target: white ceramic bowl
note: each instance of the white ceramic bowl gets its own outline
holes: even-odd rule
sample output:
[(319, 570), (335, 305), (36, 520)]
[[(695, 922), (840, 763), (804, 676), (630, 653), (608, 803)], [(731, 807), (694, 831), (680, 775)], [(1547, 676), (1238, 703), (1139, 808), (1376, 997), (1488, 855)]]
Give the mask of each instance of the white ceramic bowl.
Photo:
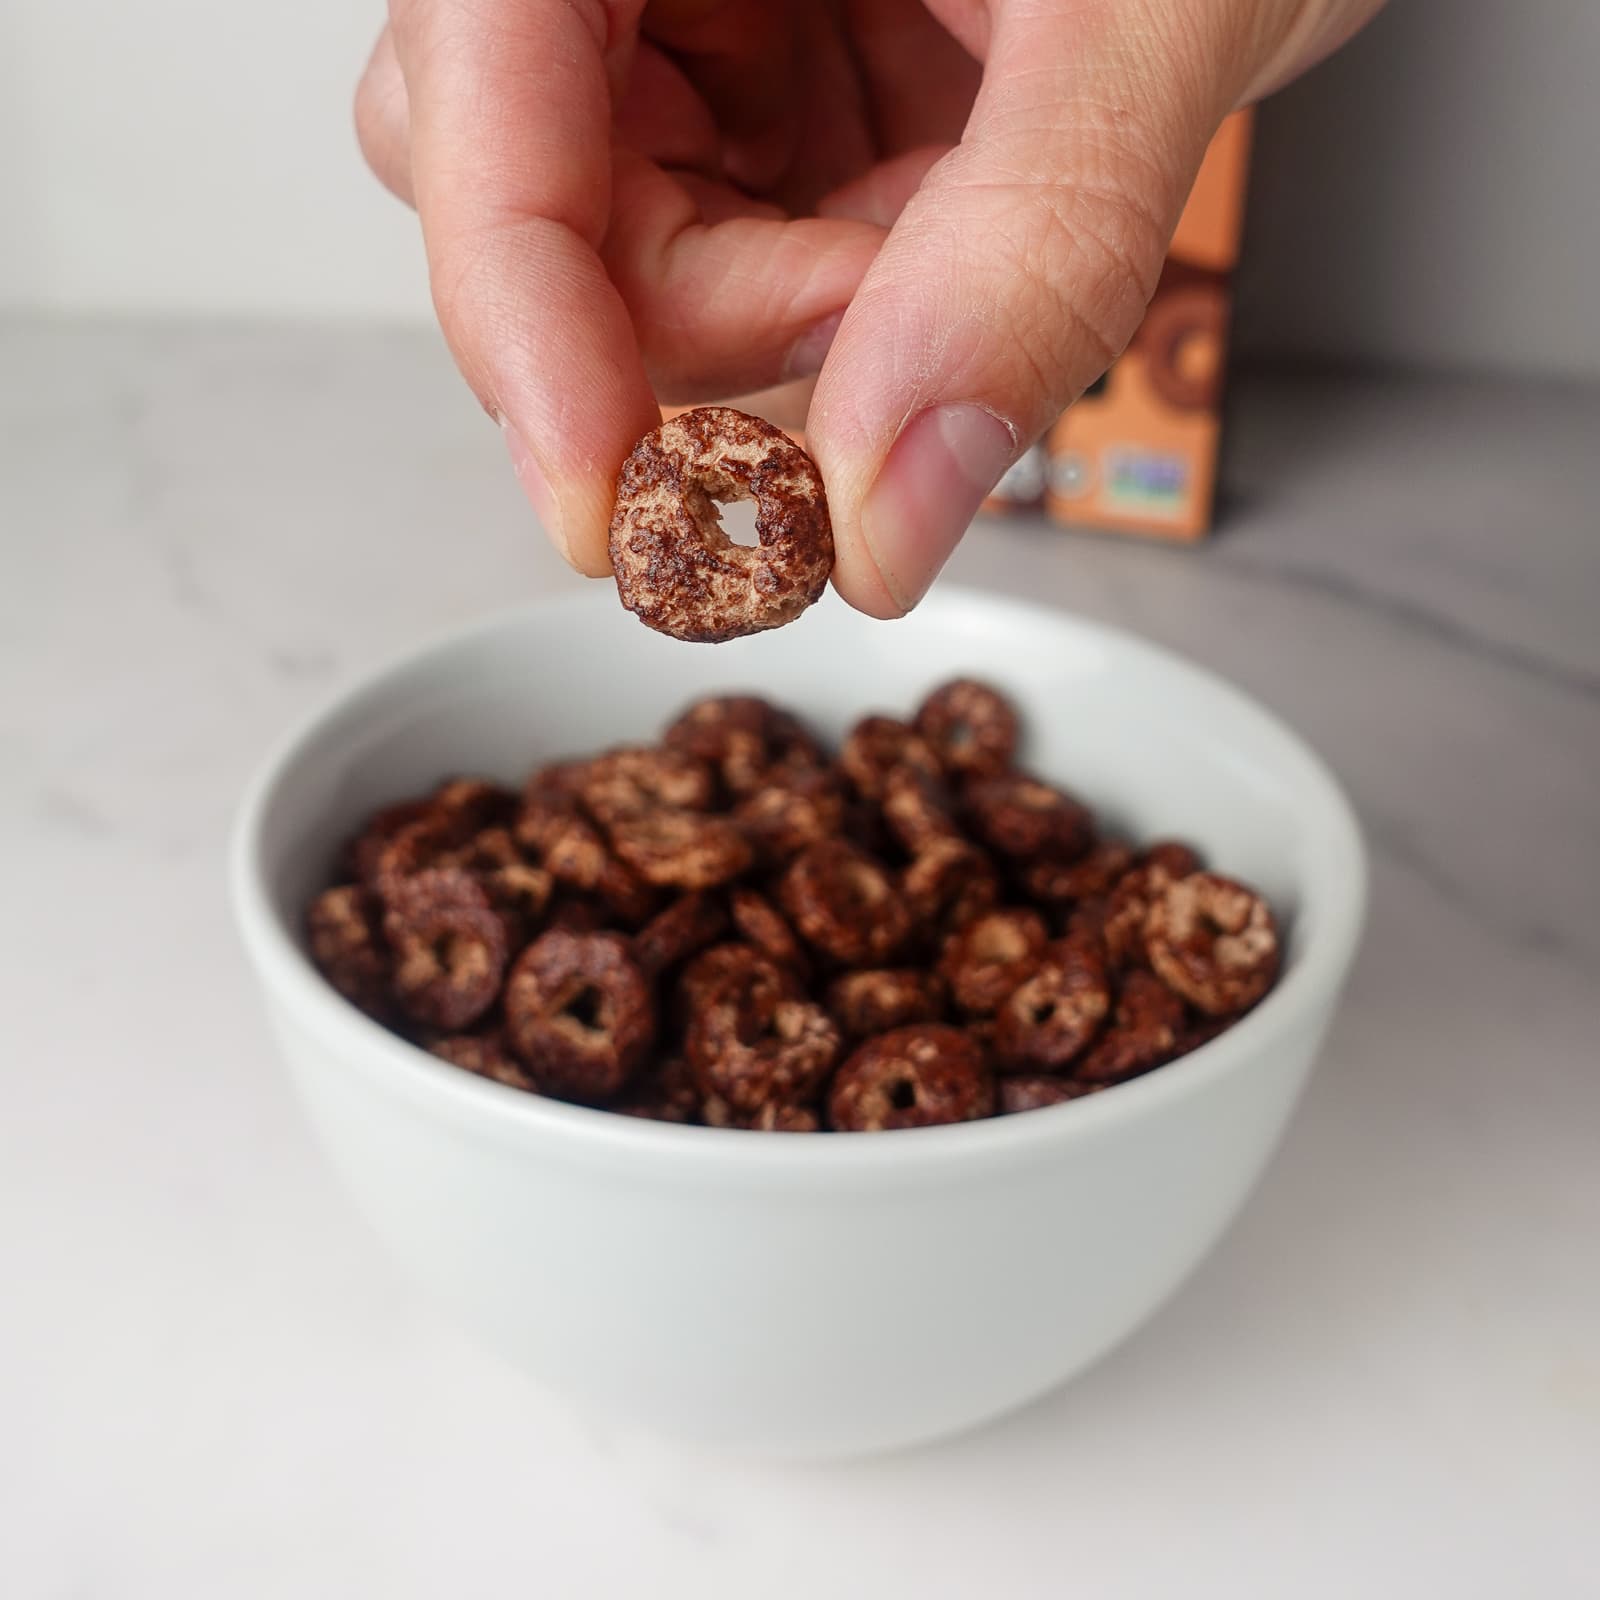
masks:
[[(238, 918), (282, 1050), (328, 1153), (392, 1254), (459, 1319), (528, 1372), (592, 1410), (660, 1432), (765, 1455), (842, 1456), (900, 1446), (975, 1425), (1052, 1388), (1116, 1344), (1161, 1305), (1219, 1238), (1269, 1158), (1321, 1043), (1356, 944), (1364, 906), (1364, 854), (1351, 810), (1325, 767), (1292, 733), (1237, 691), (1186, 662), (1123, 634), (1070, 616), (942, 587), (906, 622), (871, 622), (830, 599), (791, 628), (724, 646), (690, 647), (646, 632), (605, 589), (525, 611), (423, 649), (340, 696), (285, 743), (250, 794), (237, 826), (231, 871)], [(1083, 1101), (981, 1123), (875, 1135), (781, 1136), (654, 1124), (533, 1097), (466, 1074), (393, 1037), (338, 998), (308, 963), (297, 930), (338, 840), (371, 808), (459, 770), (517, 779), (539, 760), (647, 738), (693, 697), (747, 688), (795, 706), (833, 737), (868, 708), (905, 712), (935, 683), (960, 673), (985, 677), (1013, 693), (1026, 715), (1026, 762), (1078, 791), (1138, 836), (1181, 835), (1269, 894), (1289, 926), (1287, 967), (1277, 989), (1243, 1023), (1182, 1061)]]

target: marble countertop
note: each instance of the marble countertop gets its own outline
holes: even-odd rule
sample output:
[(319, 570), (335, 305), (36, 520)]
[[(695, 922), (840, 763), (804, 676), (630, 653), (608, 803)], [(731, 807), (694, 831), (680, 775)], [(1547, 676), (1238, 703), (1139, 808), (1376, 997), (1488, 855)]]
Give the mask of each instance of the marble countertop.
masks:
[(1234, 677), (1305, 731), (1350, 785), (1376, 853), (1370, 932), (1322, 1067), (1263, 1186), (1219, 1251), (1169, 1309), (1105, 1363), (1025, 1414), (948, 1445), (847, 1468), (770, 1468), (704, 1458), (590, 1424), (470, 1346), (397, 1278), (322, 1165), (275, 1061), (228, 918), (220, 859), (232, 806), (267, 743), (339, 682), (420, 635), (573, 579), (536, 534), (487, 426), (423, 333), (8, 324), (0, 324), (0, 922), (0, 1589), (27, 1600), (488, 1595), (606, 1596), (1265, 1597), (1593, 1595), (1600, 1571), (1600, 1047), (1600, 473), (1600, 392), (1445, 381), (1249, 381), (1235, 395), (1225, 532), (1201, 551), (1063, 535), (1029, 522), (979, 526), (952, 565), (951, 577), (1054, 600), (1137, 629)]

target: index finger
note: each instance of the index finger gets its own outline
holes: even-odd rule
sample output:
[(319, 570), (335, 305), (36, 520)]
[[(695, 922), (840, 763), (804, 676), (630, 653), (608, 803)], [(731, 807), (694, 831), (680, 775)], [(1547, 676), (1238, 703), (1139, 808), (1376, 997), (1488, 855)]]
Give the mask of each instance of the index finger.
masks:
[(391, 0), (391, 23), (410, 106), (412, 182), (425, 239), (433, 301), (457, 365), (486, 408), (503, 424), (519, 476), (549, 532), (579, 569), (596, 576), (608, 571), (607, 536), (614, 480), (633, 442), (660, 419), (627, 310), (598, 258), (611, 203), (609, 70), (630, 41), (642, 0), (613, 5), (587, 0)]

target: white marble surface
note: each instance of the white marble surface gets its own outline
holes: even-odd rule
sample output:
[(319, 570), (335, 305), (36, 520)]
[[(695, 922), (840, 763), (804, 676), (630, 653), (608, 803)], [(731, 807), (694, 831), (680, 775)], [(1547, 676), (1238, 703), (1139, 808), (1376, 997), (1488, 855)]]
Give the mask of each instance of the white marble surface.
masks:
[(419, 635), (569, 579), (530, 526), (485, 424), (427, 339), (382, 333), (9, 326), (0, 332), (0, 1089), (0, 1592), (26, 1600), (491, 1595), (1148, 1597), (1591, 1596), (1600, 1591), (1600, 1003), (1600, 804), (1599, 393), (1437, 383), (1251, 384), (1238, 395), (1227, 533), (1200, 553), (1006, 527), (975, 532), (953, 573), (1127, 623), (1231, 674), (1303, 728), (1347, 779), (1377, 848), (1371, 931), (1323, 1067), (1266, 1182), (1223, 1248), (1163, 1316), (1092, 1374), (1006, 1424), (919, 1454), (843, 1469), (777, 1469), (709, 1460), (591, 1426), (472, 1348), (400, 1283), (320, 1164), (266, 1039), (224, 906), (220, 854), (232, 804), (265, 743), (341, 679)]

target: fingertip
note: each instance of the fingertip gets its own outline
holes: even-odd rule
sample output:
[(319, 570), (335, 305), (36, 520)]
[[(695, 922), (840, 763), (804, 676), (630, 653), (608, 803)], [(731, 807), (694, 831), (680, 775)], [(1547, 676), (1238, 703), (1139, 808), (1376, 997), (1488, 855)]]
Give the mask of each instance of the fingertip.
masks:
[(586, 484), (567, 484), (559, 491), (553, 488), (547, 473), (517, 427), (508, 419), (501, 419), (501, 431), (514, 474), (548, 539), (570, 566), (586, 577), (604, 577), (611, 572), (608, 547), (609, 508), (602, 510), (593, 491)]
[(860, 547), (837, 557), (832, 580), (836, 592), (853, 608), (874, 619), (890, 621), (904, 617), (911, 608), (896, 597), (867, 551)]
[(609, 552), (610, 521), (614, 502), (614, 480), (608, 475), (603, 484), (591, 481), (566, 486), (561, 498), (564, 550), (567, 560), (582, 575), (589, 578), (606, 578), (614, 572)]

